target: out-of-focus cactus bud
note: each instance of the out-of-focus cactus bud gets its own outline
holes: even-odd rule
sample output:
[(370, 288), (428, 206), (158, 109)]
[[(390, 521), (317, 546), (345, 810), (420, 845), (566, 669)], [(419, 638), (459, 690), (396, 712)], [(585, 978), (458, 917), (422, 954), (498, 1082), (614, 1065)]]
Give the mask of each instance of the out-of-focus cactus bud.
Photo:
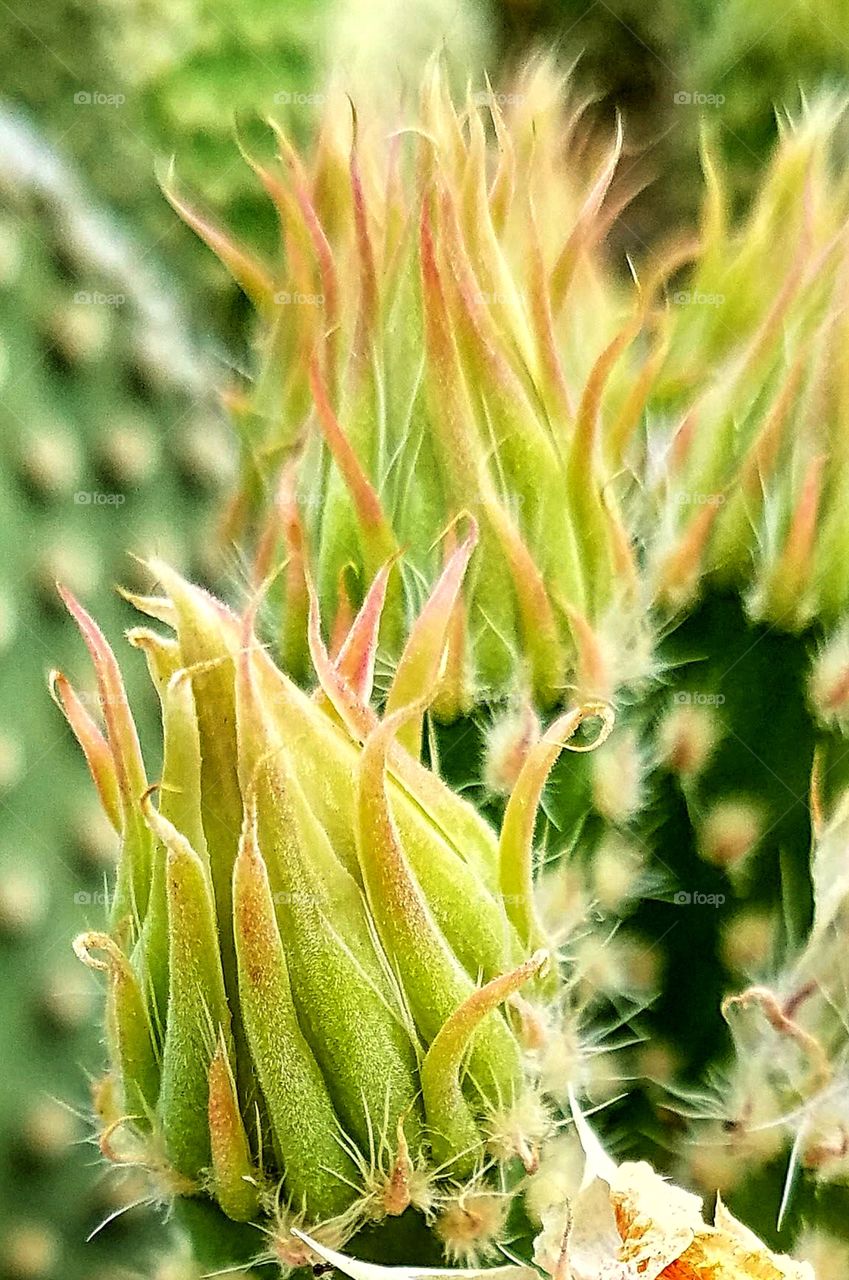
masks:
[(509, 795), (516, 782), (529, 751), (539, 739), (541, 731), (539, 720), (530, 702), (526, 700), (519, 707), (508, 711), (495, 721), (489, 733), (483, 770), (483, 779), (488, 790), (497, 795)]
[(849, 632), (840, 631), (824, 644), (814, 662), (809, 681), (809, 698), (814, 711), (821, 723), (825, 725), (836, 725), (844, 730), (849, 724)]
[[(164, 746), (161, 781), (149, 788), (117, 663), (95, 624), (67, 593), (66, 601), (92, 651), (100, 685), (105, 734), (60, 673), (51, 676), (56, 698), (80, 740), (107, 811), (121, 834), (119, 897), (110, 932), (88, 932), (75, 944), (82, 960), (107, 974), (107, 1036), (111, 1072), (97, 1096), (102, 1150), (112, 1158), (146, 1168), (158, 1198), (202, 1201), (248, 1232), (242, 1262), (270, 1255), (286, 1267), (310, 1258), (295, 1230), (300, 1224), (335, 1247), (364, 1227), (417, 1210), (451, 1259), (483, 1258), (503, 1234), (517, 1172), (536, 1168), (541, 1143), (556, 1126), (558, 1108), (540, 1064), (551, 1038), (571, 1035), (580, 1060), (578, 1034), (557, 952), (537, 916), (533, 885), (535, 816), (548, 773), (562, 749), (589, 750), (611, 732), (612, 715), (605, 703), (587, 703), (561, 715), (524, 753), (510, 793), (499, 840), (471, 807), (418, 761), (422, 717), (440, 687), (453, 610), (476, 540), (475, 527), (449, 557), (402, 653), (383, 719), (367, 703), (390, 564), (383, 568), (333, 658), (325, 647), (316, 597), (308, 580), (309, 643), (320, 685), (312, 698), (277, 669), (255, 635), (256, 602), (240, 617), (162, 564), (155, 567), (165, 595), (135, 600), (159, 625), (133, 628), (128, 639), (144, 652), (161, 702)], [(572, 740), (585, 720), (601, 726), (595, 736)], [(571, 1079), (560, 1072), (560, 1098)]]
[(722, 734), (721, 724), (715, 709), (680, 703), (670, 708), (658, 725), (657, 736), (659, 758), (671, 771), (684, 779), (697, 777), (711, 758)]
[(594, 853), (591, 868), (591, 882), (595, 900), (605, 913), (621, 918), (640, 897), (646, 894), (651, 885), (651, 873), (648, 868), (646, 850), (617, 832), (610, 832), (600, 843)]
[(773, 912), (753, 908), (739, 912), (723, 927), (721, 937), (721, 956), (726, 966), (735, 972), (751, 975), (763, 974), (772, 964), (776, 948), (777, 934), (777, 923)]
[(0, 935), (8, 939), (22, 939), (36, 930), (44, 920), (48, 907), (48, 893), (43, 879), (32, 868), (4, 867), (0, 875)]
[(742, 798), (718, 801), (705, 815), (700, 827), (700, 853), (705, 860), (732, 873), (739, 872), (745, 861), (755, 849), (763, 831), (764, 823), (762, 811), (756, 801)]
[(34, 1220), (19, 1222), (6, 1232), (0, 1244), (0, 1257), (4, 1270), (11, 1280), (43, 1280), (59, 1262), (61, 1250), (61, 1241), (48, 1225)]
[(595, 809), (614, 826), (624, 826), (641, 809), (646, 768), (644, 753), (635, 731), (625, 729), (593, 755), (592, 764), (592, 796)]

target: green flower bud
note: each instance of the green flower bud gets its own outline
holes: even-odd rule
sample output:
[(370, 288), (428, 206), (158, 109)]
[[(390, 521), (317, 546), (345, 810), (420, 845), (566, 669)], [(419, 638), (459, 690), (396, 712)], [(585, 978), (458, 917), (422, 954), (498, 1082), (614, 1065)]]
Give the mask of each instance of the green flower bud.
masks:
[[(597, 625), (635, 600), (623, 564), (624, 535), (611, 480), (622, 458), (607, 457), (602, 436), (602, 402), (609, 399), (619, 446), (626, 444), (644, 403), (629, 392), (635, 367), (630, 350), (653, 299), (598, 285), (609, 189), (622, 147), (622, 130), (584, 166), (566, 155), (580, 115), (563, 112), (556, 75), (544, 66), (528, 72), (506, 109), (492, 92), (454, 106), (438, 66), (426, 79), (413, 129), (391, 129), (361, 113), (330, 95), (315, 163), (303, 161), (277, 124), (278, 167), (249, 160), (279, 209), (287, 251), (283, 276), (259, 261), (183, 198), (170, 179), (165, 192), (178, 212), (219, 256), (258, 310), (261, 364), (238, 417), (246, 448), (240, 507), (253, 527), (242, 532), (267, 564), (269, 547), (284, 548), (290, 566), (282, 580), (281, 647), (289, 671), (306, 669), (303, 548), (310, 547), (323, 616), (337, 620), (349, 609), (348, 579), (361, 596), (384, 562), (409, 546), (409, 564), (389, 580), (380, 636), (388, 656), (399, 664), (388, 700), (390, 711), (405, 705), (421, 664), (443, 653), (433, 634), (434, 615), (421, 612), (420, 584), (438, 576), (440, 542), (464, 511), (477, 522), (482, 550), (460, 596), (458, 584), (443, 583), (453, 609), (438, 621), (452, 630), (444, 684), (433, 706), (444, 717), (521, 679), (544, 707), (560, 701), (575, 651), (568, 611), (573, 607)], [(398, 732), (402, 746), (414, 745), (422, 728), (414, 716)], [(417, 614), (418, 646), (402, 651)], [(272, 508), (262, 511), (262, 490), (276, 496)], [(486, 139), (492, 123), (498, 146)]]
[[(107, 1013), (110, 1083), (99, 1091), (105, 1154), (147, 1168), (159, 1199), (193, 1200), (248, 1233), (241, 1262), (263, 1256), (263, 1240), (284, 1266), (309, 1258), (294, 1230), (299, 1224), (335, 1248), (363, 1227), (418, 1210), (454, 1257), (453, 1223), (536, 1163), (538, 1146), (556, 1119), (538, 1081), (542, 1028), (569, 1017), (556, 957), (548, 948), (532, 902), (533, 823), (546, 775), (559, 751), (586, 717), (609, 719), (599, 702), (567, 713), (528, 751), (510, 801), (500, 842), (478, 814), (417, 759), (423, 714), (439, 689), (453, 608), (477, 538), (475, 528), (447, 562), (403, 653), (393, 707), (379, 720), (367, 702), (390, 565), (381, 570), (333, 660), (323, 644), (316, 597), (309, 586), (309, 640), (320, 684), (311, 698), (277, 669), (255, 636), (255, 604), (240, 617), (162, 564), (155, 567), (167, 595), (135, 602), (174, 634), (137, 627), (129, 640), (144, 651), (161, 703), (164, 744), (162, 781), (149, 788), (117, 664), (104, 639), (74, 600), (67, 598), (119, 714), (106, 715), (106, 735), (86, 716), (67, 681), (54, 673), (52, 685), (83, 746), (106, 807), (119, 822), (123, 843), (118, 879), (131, 910), (115, 914), (111, 933), (87, 933), (76, 944), (81, 958), (108, 974)], [(486, 1219), (502, 1230), (504, 1213)], [(208, 1214), (182, 1214), (198, 1225)]]

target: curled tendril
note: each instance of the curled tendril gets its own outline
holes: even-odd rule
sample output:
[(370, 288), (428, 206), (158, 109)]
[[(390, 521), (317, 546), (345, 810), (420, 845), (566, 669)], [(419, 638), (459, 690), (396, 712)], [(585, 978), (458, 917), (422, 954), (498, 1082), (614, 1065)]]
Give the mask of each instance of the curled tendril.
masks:
[[(601, 747), (608, 739), (615, 725), (615, 710), (611, 703), (600, 701), (593, 701), (584, 704), (577, 709), (579, 716), (570, 735), (561, 743), (563, 749), (576, 753), (582, 753), (591, 752)], [(595, 739), (588, 743), (575, 743), (572, 739), (578, 728), (587, 720), (598, 719), (602, 722)]]

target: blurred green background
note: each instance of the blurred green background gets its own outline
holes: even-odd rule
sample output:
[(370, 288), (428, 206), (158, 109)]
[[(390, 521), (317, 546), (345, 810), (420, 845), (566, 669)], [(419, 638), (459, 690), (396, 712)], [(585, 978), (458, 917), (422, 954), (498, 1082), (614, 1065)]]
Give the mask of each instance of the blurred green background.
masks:
[(103, 1178), (87, 1121), (86, 1073), (96, 1070), (100, 1053), (90, 1014), (97, 987), (70, 955), (71, 937), (98, 920), (114, 849), (100, 822), (81, 759), (45, 689), (46, 672), (59, 665), (95, 700), (81, 646), (57, 609), (53, 580), (68, 582), (115, 637), (130, 617), (111, 587), (139, 575), (130, 553), (160, 552), (202, 580), (231, 586), (240, 576), (236, 552), (216, 550), (216, 528), (232, 465), (230, 436), (215, 394), (229, 367), (245, 363), (247, 312), (219, 269), (162, 200), (153, 172), (174, 157), (179, 177), (242, 236), (273, 253), (275, 224), (234, 138), (262, 141), (264, 116), (278, 114), (298, 139), (311, 136), (331, 70), (356, 96), (358, 84), (392, 102), (434, 49), (443, 49), (458, 85), (488, 69), (499, 84), (532, 48), (553, 46), (592, 99), (591, 118), (603, 130), (622, 112), (628, 144), (620, 182), (642, 189), (621, 218), (614, 240), (621, 264), (695, 216), (699, 187), (698, 136), (704, 123), (734, 166), (734, 199), (742, 207), (776, 130), (776, 112), (824, 83), (842, 91), (849, 83), (849, 0), (808, 0), (775, 6), (759, 0), (582, 3), (548, 0), (112, 0), (93, 5), (66, 0), (5, 0), (0, 6), (0, 630), (0, 1031), (0, 1274), (10, 1280), (120, 1280), (124, 1276), (182, 1277), (180, 1260), (154, 1256), (142, 1205), (105, 1226), (89, 1245), (85, 1238), (135, 1193)]

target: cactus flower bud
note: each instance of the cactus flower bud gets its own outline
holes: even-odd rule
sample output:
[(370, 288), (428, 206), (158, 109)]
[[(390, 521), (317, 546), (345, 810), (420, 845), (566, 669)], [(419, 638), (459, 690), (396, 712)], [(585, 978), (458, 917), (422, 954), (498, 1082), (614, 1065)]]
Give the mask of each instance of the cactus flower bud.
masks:
[[(521, 683), (544, 709), (560, 701), (575, 659), (574, 619), (611, 637), (625, 611), (635, 624), (610, 656), (617, 679), (628, 662), (621, 654), (639, 630), (630, 550), (610, 478), (619, 462), (602, 447), (602, 408), (608, 398), (620, 452), (637, 423), (642, 404), (629, 379), (630, 352), (651, 299), (599, 287), (600, 247), (609, 224), (610, 188), (622, 147), (622, 129), (577, 166), (565, 156), (581, 115), (564, 108), (558, 74), (544, 64), (529, 69), (516, 95), (471, 94), (460, 108), (453, 104), (442, 68), (436, 63), (425, 78), (411, 130), (401, 117), (391, 132), (360, 103), (356, 112), (329, 94), (315, 165), (301, 156), (276, 124), (277, 164), (249, 160), (279, 209), (286, 245), (298, 246), (280, 278), (192, 205), (169, 178), (165, 192), (179, 214), (217, 254), (257, 308), (262, 367), (237, 416), (246, 437), (242, 541), (256, 546), (259, 559), (285, 546), (290, 566), (281, 582), (283, 624), (279, 639), (288, 671), (305, 667), (306, 632), (300, 547), (312, 548), (317, 591), (332, 634), (349, 613), (348, 578), (361, 590), (401, 545), (409, 548), (409, 567), (390, 581), (381, 630), (387, 654), (397, 662), (410, 620), (420, 612), (420, 582), (434, 580), (442, 537), (464, 509), (477, 521), (483, 553), (452, 604), (446, 666), (433, 709), (450, 719), (477, 697), (503, 694)], [(405, 701), (408, 673), (398, 668), (389, 708)], [(276, 500), (258, 512), (257, 470)], [(398, 730), (402, 744), (419, 732), (415, 717)], [(421, 611), (417, 624), (424, 645), (433, 622)], [(609, 697), (609, 688), (579, 685), (583, 695)], [(295, 298), (312, 298), (314, 305), (280, 305)], [(499, 145), (490, 155), (490, 125)]]
[[(108, 931), (85, 933), (75, 943), (80, 959), (107, 975), (108, 1086), (101, 1088), (102, 1150), (112, 1158), (146, 1168), (158, 1199), (205, 1203), (248, 1235), (239, 1263), (270, 1255), (287, 1267), (308, 1256), (297, 1225), (336, 1248), (365, 1227), (417, 1210), (451, 1258), (483, 1257), (504, 1226), (513, 1171), (536, 1168), (540, 1144), (556, 1124), (557, 1101), (546, 1094), (539, 1069), (548, 1029), (571, 1019), (558, 959), (537, 920), (532, 886), (534, 818), (548, 771), (584, 720), (600, 720), (600, 742), (613, 723), (606, 705), (593, 702), (563, 714), (524, 755), (507, 807), (500, 841), (474, 810), (418, 761), (422, 717), (440, 686), (453, 609), (477, 538), (475, 526), (452, 554), (410, 634), (382, 720), (368, 705), (374, 651), (391, 563), (382, 570), (333, 659), (324, 645), (316, 596), (308, 582), (309, 634), (320, 688), (311, 698), (277, 669), (255, 635), (255, 604), (239, 616), (162, 564), (154, 568), (166, 594), (136, 601), (159, 624), (130, 631), (131, 644), (143, 650), (161, 703), (164, 745), (161, 780), (150, 787), (117, 663), (95, 623), (67, 592), (64, 597), (93, 655), (106, 723), (105, 735), (87, 714), (65, 678), (54, 672), (51, 685), (83, 748), (105, 807), (122, 834), (118, 889)], [(543, 1037), (527, 1042), (529, 1019)]]

